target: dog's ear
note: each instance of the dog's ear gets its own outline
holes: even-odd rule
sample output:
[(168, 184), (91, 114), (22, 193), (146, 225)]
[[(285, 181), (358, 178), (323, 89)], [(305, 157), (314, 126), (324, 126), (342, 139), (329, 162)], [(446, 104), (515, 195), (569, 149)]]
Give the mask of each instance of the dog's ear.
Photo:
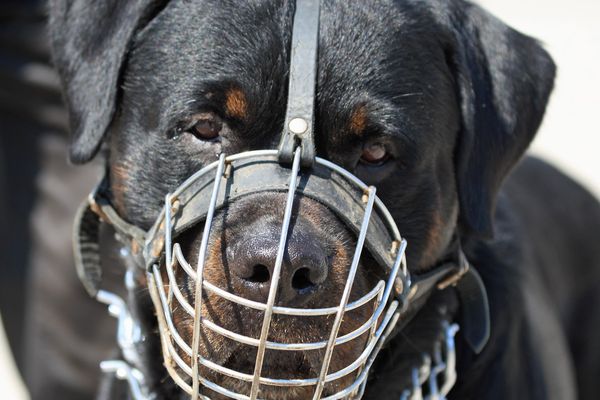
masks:
[(119, 76), (134, 34), (160, 10), (166, 1), (146, 0), (103, 0), (97, 1), (75, 0), (49, 0), (49, 30), (53, 53), (53, 59), (61, 80), (70, 120), (71, 137), (70, 160), (75, 163), (83, 163), (92, 159), (100, 147), (102, 140), (115, 112), (119, 85)]
[(456, 149), (456, 169), (460, 206), (460, 225), (465, 233), (489, 237), (493, 235), (493, 217), (496, 196), (503, 180), (523, 154), (533, 138), (541, 122), (554, 81), (555, 66), (551, 58), (537, 41), (514, 30), (479, 7), (470, 3), (458, 1), (447, 22), (450, 27), (452, 39), (450, 62), (455, 74), (462, 116), (462, 125)]

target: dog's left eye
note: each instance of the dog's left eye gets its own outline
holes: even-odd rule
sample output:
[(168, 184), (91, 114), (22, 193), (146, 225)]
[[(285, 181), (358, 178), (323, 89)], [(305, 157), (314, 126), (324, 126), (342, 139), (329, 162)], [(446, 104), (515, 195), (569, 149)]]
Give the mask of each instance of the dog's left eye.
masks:
[(192, 122), (194, 124), (187, 130), (199, 139), (204, 140), (211, 140), (217, 138), (220, 134), (223, 127), (223, 123), (221, 119), (216, 115), (207, 113), (196, 116)]
[(384, 164), (389, 158), (389, 154), (386, 147), (383, 143), (376, 142), (372, 143), (368, 143), (363, 147), (363, 151), (361, 155), (360, 162), (367, 165), (374, 166), (378, 166)]

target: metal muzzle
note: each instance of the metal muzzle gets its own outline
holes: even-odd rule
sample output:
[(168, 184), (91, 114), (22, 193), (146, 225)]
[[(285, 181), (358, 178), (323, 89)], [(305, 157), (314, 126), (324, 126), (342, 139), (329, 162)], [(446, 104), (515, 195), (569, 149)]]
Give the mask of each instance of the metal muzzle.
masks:
[[(310, 172), (300, 171), (300, 151), (296, 150), (291, 169), (279, 165), (275, 149), (242, 153), (226, 157), (222, 154), (219, 160), (196, 173), (166, 198), (164, 210), (149, 234), (144, 257), (149, 264), (148, 283), (158, 317), (163, 354), (167, 368), (174, 381), (194, 399), (201, 397), (202, 386), (229, 398), (240, 399), (257, 399), (260, 395), (260, 389), (267, 386), (290, 387), (311, 386), (314, 399), (360, 398), (371, 364), (398, 318), (399, 299), (406, 296), (405, 290), (410, 286), (405, 254), (406, 245), (388, 211), (375, 194), (375, 188), (366, 185), (346, 170), (319, 157)], [(287, 191), (287, 198), (278, 249), (266, 304), (250, 300), (219, 286), (205, 278), (204, 271), (215, 211), (235, 200), (251, 194), (269, 191)], [(357, 235), (357, 242), (342, 296), (336, 300), (337, 306), (325, 308), (295, 308), (275, 306), (294, 202), (297, 196), (307, 196), (323, 204), (334, 213)], [(263, 316), (260, 337), (249, 337), (227, 329), (201, 313), (203, 292), (260, 312)], [(306, 318), (335, 316), (328, 340), (317, 342), (280, 343), (268, 340), (274, 314)], [(321, 349), (324, 353), (320, 374), (303, 380), (292, 376), (286, 379), (272, 378), (263, 374), (263, 362), (266, 349), (279, 352), (298, 352)], [(202, 356), (199, 351), (202, 328), (243, 345), (256, 347), (254, 374), (249, 374), (226, 367)], [(365, 246), (386, 273), (377, 284), (359, 299), (349, 302), (350, 294)], [(205, 223), (197, 260), (186, 260), (176, 239), (181, 232), (199, 223)], [(343, 368), (335, 371), (329, 369), (335, 346), (354, 341), (368, 337), (359, 356)], [(371, 315), (359, 328), (343, 335), (339, 333), (345, 312), (374, 304)], [(244, 382), (251, 387), (248, 393), (239, 393), (215, 383), (201, 373), (202, 367), (218, 374)], [(174, 323), (173, 312), (182, 308), (194, 321), (192, 342), (185, 341)], [(350, 385), (323, 398), (324, 385), (352, 374), (355, 378)], [(176, 268), (184, 269), (188, 282), (195, 282), (194, 300), (187, 299), (181, 291), (182, 282), (177, 280)]]

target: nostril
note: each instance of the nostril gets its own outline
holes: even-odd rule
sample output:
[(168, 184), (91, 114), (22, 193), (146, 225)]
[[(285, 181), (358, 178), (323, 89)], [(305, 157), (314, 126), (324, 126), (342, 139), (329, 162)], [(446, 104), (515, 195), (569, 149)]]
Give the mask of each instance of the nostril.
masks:
[(270, 279), (270, 272), (267, 266), (261, 264), (257, 264), (252, 267), (252, 272), (250, 276), (244, 279), (250, 282), (257, 283), (267, 283)]
[(295, 272), (292, 278), (292, 287), (297, 290), (302, 290), (310, 288), (314, 286), (314, 284), (310, 278), (310, 268), (303, 267), (295, 271)]

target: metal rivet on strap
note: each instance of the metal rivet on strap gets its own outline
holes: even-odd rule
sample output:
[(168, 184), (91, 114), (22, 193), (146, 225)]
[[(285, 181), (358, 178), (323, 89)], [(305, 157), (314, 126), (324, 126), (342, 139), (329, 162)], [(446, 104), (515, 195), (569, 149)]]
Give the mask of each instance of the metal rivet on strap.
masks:
[(289, 121), (288, 127), (291, 132), (295, 134), (301, 134), (307, 131), (308, 127), (308, 124), (306, 120), (302, 118), (294, 118)]

